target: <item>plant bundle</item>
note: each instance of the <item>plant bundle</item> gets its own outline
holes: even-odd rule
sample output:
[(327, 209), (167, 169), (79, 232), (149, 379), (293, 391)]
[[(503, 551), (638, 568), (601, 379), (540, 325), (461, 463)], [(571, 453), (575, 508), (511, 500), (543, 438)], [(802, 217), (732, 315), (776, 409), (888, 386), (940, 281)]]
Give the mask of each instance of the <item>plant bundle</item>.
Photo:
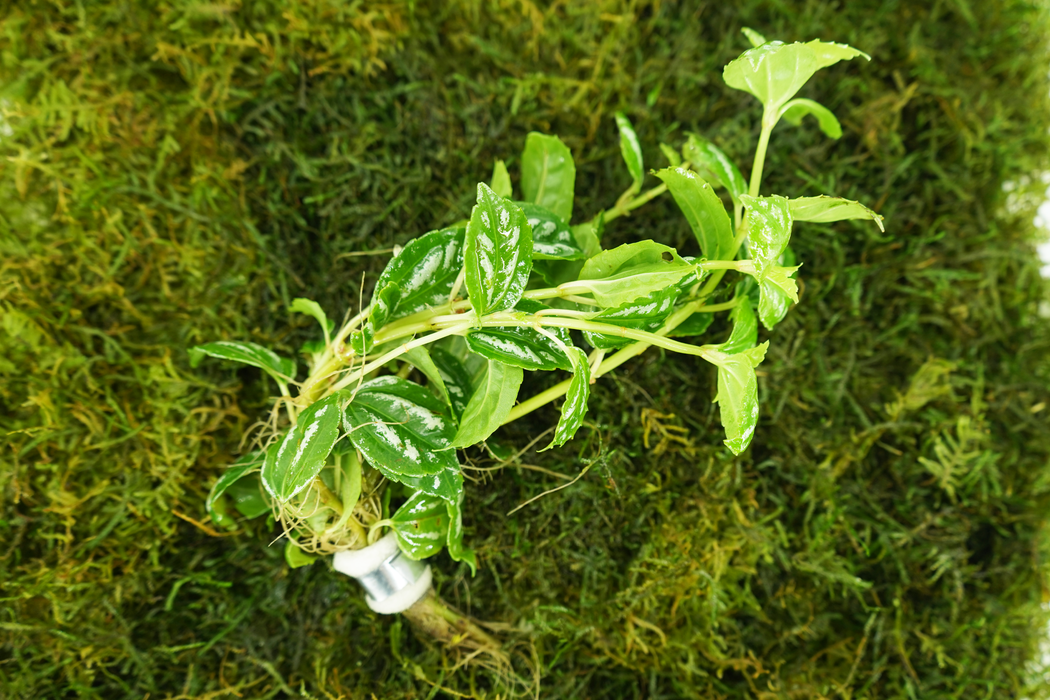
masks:
[[(269, 514), (282, 529), (287, 562), (294, 567), (310, 563), (318, 556), (363, 549), (389, 531), (406, 557), (419, 561), (446, 549), (452, 558), (476, 568), (475, 556), (463, 538), (464, 481), (458, 451), (482, 444), (501, 426), (561, 398), (560, 416), (547, 449), (565, 445), (585, 422), (591, 383), (651, 347), (697, 356), (717, 368), (717, 396), (727, 448), (739, 455), (752, 442), (759, 413), (755, 368), (763, 361), (769, 341), (758, 344), (758, 323), (771, 330), (799, 300), (796, 274), (800, 266), (789, 246), (793, 223), (870, 219), (882, 227), (881, 218), (863, 204), (831, 196), (793, 198), (759, 193), (771, 131), (782, 119), (797, 126), (809, 115), (833, 139), (842, 135), (836, 116), (819, 103), (794, 96), (818, 69), (866, 54), (846, 45), (819, 41), (785, 44), (745, 31), (754, 46), (724, 68), (725, 83), (758, 97), (764, 110), (749, 183), (716, 145), (694, 134), (679, 149), (660, 144), (670, 166), (653, 173), (662, 184), (643, 192), (645, 172), (639, 140), (626, 116), (616, 115), (622, 152), (632, 183), (612, 207), (585, 222), (572, 224), (575, 169), (570, 151), (556, 136), (529, 133), (521, 157), (518, 197), (503, 161), (496, 162), (490, 183), (477, 183), (477, 199), (469, 220), (419, 236), (397, 251), (378, 279), (369, 304), (338, 326), (314, 300), (297, 299), (289, 310), (315, 317), (324, 337), (302, 348), (309, 368), (300, 380), (296, 362), (250, 342), (218, 341), (190, 349), (194, 365), (206, 355), (258, 367), (275, 380), (281, 395), (250, 441), (255, 446), (218, 478), (205, 504), (215, 524), (232, 524), (232, 508), (248, 519)], [(669, 190), (700, 245), (695, 258), (656, 241), (642, 240), (603, 250), (601, 243), (604, 226)], [(437, 638), (489, 651), (499, 646), (480, 629), (429, 595), (408, 615)], [(525, 371), (565, 372), (569, 377), (539, 394), (518, 400)], [(718, 342), (698, 343), (718, 313), (728, 314), (732, 332)]]

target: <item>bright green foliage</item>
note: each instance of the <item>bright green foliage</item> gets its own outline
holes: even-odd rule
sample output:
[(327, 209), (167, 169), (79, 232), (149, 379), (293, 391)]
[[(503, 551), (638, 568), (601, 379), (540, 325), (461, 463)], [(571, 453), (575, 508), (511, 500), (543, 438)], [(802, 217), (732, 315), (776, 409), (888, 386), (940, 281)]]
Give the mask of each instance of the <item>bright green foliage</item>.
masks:
[[(511, 695), (503, 676), (475, 667), (448, 673), (459, 659), (397, 620), (371, 615), (354, 585), (318, 564), (290, 571), (270, 518), (247, 521), (228, 508), (235, 530), (210, 525), (202, 516), (209, 488), (264, 429), (275, 387), (259, 369), (212, 360), (191, 371), (185, 348), (223, 338), (254, 342), (287, 358), (323, 335), (310, 320), (286, 314), (295, 297), (313, 298), (337, 321), (369, 299), (389, 254), (422, 231), (463, 222), (497, 157), (520, 178), (518, 154), (529, 130), (558, 133), (577, 157), (574, 229), (609, 204), (626, 182), (613, 112), (645, 115), (636, 132), (654, 166), (659, 141), (681, 148), (691, 128), (713, 141), (750, 176), (750, 154), (760, 133), (756, 102), (719, 81), (718, 70), (748, 45), (738, 28), (749, 23), (770, 39), (835, 39), (870, 51), (873, 62), (821, 70), (800, 93), (838, 114), (844, 136), (832, 142), (811, 121), (773, 131), (761, 194), (857, 198), (887, 218), (885, 234), (867, 221), (794, 222), (800, 301), (776, 327), (758, 377), (761, 414), (752, 447), (736, 458), (722, 445), (715, 369), (700, 359), (652, 349), (592, 384), (588, 423), (566, 447), (496, 465), (479, 449), (463, 453), (481, 468), (460, 507), (466, 540), (477, 549), (478, 574), (442, 554), (430, 559), (441, 594), (482, 619), (514, 626), (502, 635), (535, 659), (543, 697), (812, 697), (891, 698), (1046, 697), (1046, 682), (1029, 664), (1040, 656), (1048, 457), (1045, 292), (1030, 244), (1047, 158), (1046, 9), (1031, 2), (720, 4), (700, 13), (676, 4), (294, 3), (42, 3), (31, 0), (4, 8), (3, 42), (0, 363), (6, 453), (1, 510), (0, 696), (9, 697), (417, 697)], [(669, 196), (606, 222), (605, 248), (649, 237), (690, 256), (700, 252)], [(558, 421), (557, 401), (509, 424), (495, 436), (510, 458)], [(568, 378), (562, 371), (530, 374), (519, 390), (525, 399)], [(712, 321), (696, 345), (728, 336), (726, 311), (691, 315)], [(508, 511), (579, 474), (579, 481), (507, 517)], [(376, 491), (376, 471), (365, 463), (361, 499)], [(356, 500), (350, 480), (334, 482), (320, 474), (344, 500)]]
[(490, 183), (490, 188), (499, 196), (506, 198), (512, 197), (512, 185), (509, 173), (504, 162), (501, 160), (497, 159), (494, 164), (492, 177)]
[[(220, 477), (213, 486), (205, 502), (205, 507), (212, 519), (216, 520), (215, 506), (217, 499), (222, 498), (224, 494), (242, 480), (247, 481), (253, 481), (249, 478), (245, 478), (246, 474), (258, 469), (263, 462), (263, 453), (256, 451), (247, 453), (236, 460)], [(258, 513), (257, 503), (262, 502), (261, 497), (242, 506), (242, 502), (249, 499), (242, 497), (235, 499), (235, 506), (247, 517), (255, 517), (251, 513)], [(247, 492), (246, 497), (253, 491), (258, 491), (254, 484)], [(263, 502), (264, 513), (269, 511), (269, 506)]]
[(644, 176), (644, 160), (640, 142), (630, 121), (623, 113), (616, 113), (615, 118), (620, 136), (620, 148), (625, 163), (633, 181), (634, 190), (640, 190)]
[(815, 101), (803, 98), (797, 98), (787, 103), (783, 108), (782, 119), (792, 125), (799, 126), (805, 116), (811, 115), (815, 117), (822, 132), (831, 138), (838, 139), (843, 135), (840, 123), (832, 112)]
[(572, 364), (573, 375), (565, 395), (565, 400), (562, 405), (560, 417), (556, 427), (554, 437), (547, 449), (561, 446), (571, 439), (582, 424), (587, 410), (590, 391), (591, 374), (586, 354), (580, 349), (576, 347), (568, 347), (567, 352)]
[(747, 349), (734, 349), (735, 354), (728, 354), (714, 360), (718, 368), (718, 393), (715, 400), (720, 405), (720, 418), (726, 434), (725, 445), (737, 456), (746, 449), (752, 440), (759, 418), (758, 387), (754, 370), (763, 360), (769, 345), (768, 341), (761, 345)]
[(858, 202), (841, 198), (821, 195), (816, 197), (803, 197), (789, 200), (788, 205), (792, 219), (796, 221), (823, 222), (831, 222), (852, 219), (871, 219), (878, 225), (881, 231), (885, 230), (882, 217), (866, 206)]
[(769, 269), (776, 265), (787, 246), (791, 236), (792, 218), (787, 198), (781, 196), (761, 197), (752, 197), (745, 195), (740, 199), (747, 210), (746, 224), (748, 233), (749, 249), (753, 263), (755, 277), (760, 282), (764, 279)]
[(465, 253), (466, 287), (469, 293), (471, 304), (478, 316), (513, 308), (520, 298), (531, 273), (533, 249), (531, 228), (526, 216), (519, 207), (497, 195), (483, 183), (477, 185), (478, 201), (472, 211), (466, 234)]
[(664, 181), (684, 215), (699, 243), (702, 254), (709, 260), (722, 260), (731, 259), (735, 253), (735, 242), (731, 222), (724, 206), (714, 192), (711, 186), (694, 172), (679, 167), (666, 169), (656, 173), (657, 177)]
[(446, 503), (443, 499), (420, 492), (416, 492), (404, 503), (390, 519), (391, 527), (397, 538), (400, 548), (412, 559), (419, 560), (432, 556), (445, 548), (449, 527), (449, 518)]
[(740, 203), (740, 196), (747, 193), (747, 184), (737, 166), (727, 157), (723, 151), (709, 141), (695, 134), (690, 134), (682, 150), (700, 175), (718, 183), (729, 191), (734, 203)]
[(600, 305), (606, 308), (614, 308), (675, 284), (695, 269), (693, 265), (681, 258), (673, 248), (651, 241), (640, 241), (635, 243), (625, 244), (610, 250), (606, 250), (587, 260), (580, 273), (578, 282), (572, 283), (570, 288), (591, 294)]
[(548, 135), (532, 132), (527, 136), (521, 162), (521, 189), (524, 200), (543, 206), (565, 221), (571, 221), (572, 217), (575, 188), (575, 165), (570, 151), (557, 136)]
[(463, 411), (458, 431), (450, 443), (454, 447), (466, 447), (484, 441), (501, 426), (508, 415), (517, 397), (518, 391), (523, 380), (523, 372), (520, 367), (506, 364), (495, 360), (488, 360), (485, 372)]
[(190, 356), (190, 363), (192, 367), (198, 366), (204, 357), (208, 356), (233, 361), (263, 369), (281, 384), (295, 378), (296, 364), (293, 360), (280, 357), (271, 350), (254, 343), (235, 341), (217, 341), (191, 348), (189, 352)]
[(261, 473), (262, 482), (270, 496), (279, 502), (286, 502), (305, 488), (321, 471), (339, 435), (339, 429), (342, 421), (340, 405), (343, 399), (339, 394), (333, 394), (313, 404), (300, 414), (294, 427), (288, 431), (282, 439), (272, 444), (266, 451)]
[(562, 219), (549, 210), (537, 204), (526, 202), (515, 202), (525, 215), (532, 232), (533, 242), (533, 260), (580, 260), (589, 257), (572, 230)]

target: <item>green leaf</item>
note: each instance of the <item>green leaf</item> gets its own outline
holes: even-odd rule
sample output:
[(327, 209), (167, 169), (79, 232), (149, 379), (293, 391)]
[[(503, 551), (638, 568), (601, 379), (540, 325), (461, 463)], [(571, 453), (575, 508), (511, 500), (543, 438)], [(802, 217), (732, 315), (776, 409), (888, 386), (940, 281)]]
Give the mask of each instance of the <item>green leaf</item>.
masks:
[[(253, 451), (242, 456), (233, 463), (220, 477), (213, 486), (206, 499), (205, 508), (215, 521), (215, 502), (242, 480), (249, 482), (253, 480), (245, 478), (250, 475), (260, 467), (264, 459), (264, 453), (260, 451)], [(256, 517), (245, 512), (241, 505), (243, 500), (249, 512), (256, 512), (257, 504), (248, 502), (251, 491), (244, 493), (230, 493), (235, 505), (240, 512), (247, 517)], [(257, 500), (262, 503), (265, 511), (269, 511), (269, 507), (262, 498), (256, 483), (251, 485), (256, 493)]]
[[(605, 309), (589, 320), (617, 326), (650, 332), (658, 330), (673, 310), (675, 301), (681, 291), (676, 284), (668, 286), (614, 308)], [(627, 339), (588, 331), (584, 331), (583, 335), (588, 343), (593, 347), (606, 350), (619, 348), (634, 342)]]
[(881, 231), (885, 231), (883, 223), (883, 217), (859, 202), (836, 197), (822, 195), (815, 197), (803, 197), (789, 200), (788, 204), (793, 219), (797, 221), (803, 221), (824, 223), (852, 219), (870, 219), (876, 222)]
[(443, 384), (454, 416), (459, 422), (473, 392), (473, 384), (470, 373), (460, 359), (444, 348), (435, 344), (431, 346), (430, 357), (439, 372)]
[(528, 134), (522, 156), (521, 175), (521, 185), (523, 199), (545, 207), (567, 222), (572, 221), (575, 175), (575, 167), (571, 153), (558, 137), (533, 132)]
[(747, 38), (753, 47), (757, 47), (768, 42), (765, 37), (749, 27), (742, 27), (741, 31)]
[(391, 321), (446, 303), (455, 281), (463, 267), (465, 228), (452, 227), (427, 233), (412, 240), (389, 262), (377, 282), (369, 309), (369, 314), (361, 329), (351, 337), (351, 346), (359, 355), (371, 350), (375, 332)]
[(603, 251), (586, 261), (579, 275), (579, 280), (572, 284), (572, 289), (592, 294), (601, 306), (608, 308), (621, 306), (653, 292), (675, 284), (695, 270), (695, 265), (684, 260), (673, 248), (648, 240), (622, 245), (614, 249)]
[[(503, 327), (487, 327), (469, 332), (466, 336), (467, 343), (472, 351), (488, 359), (529, 370), (552, 370), (556, 369), (571, 370), (572, 366), (570, 360), (562, 350), (547, 337), (533, 328), (512, 326)], [(533, 314), (547, 307), (538, 302), (526, 299), (521, 299), (515, 309), (525, 314)], [(568, 330), (563, 328), (547, 329), (567, 345), (572, 345)]]
[(294, 379), (296, 371), (296, 364), (293, 360), (282, 358), (272, 351), (266, 348), (251, 342), (225, 341), (218, 341), (194, 347), (189, 350), (191, 366), (196, 368), (204, 357), (209, 356), (238, 362), (259, 368), (267, 372), (279, 382), (283, 383)]
[(791, 232), (792, 216), (787, 198), (777, 195), (766, 197), (753, 197), (744, 194), (740, 199), (748, 211), (745, 224), (748, 235), (749, 249), (754, 265), (757, 281), (761, 282), (765, 278), (766, 270), (777, 264), (789, 241)]
[(754, 347), (757, 342), (757, 322), (751, 302), (748, 297), (737, 292), (740, 300), (730, 313), (730, 318), (733, 323), (732, 331), (729, 338), (717, 347), (721, 352), (731, 355), (746, 351)]
[(447, 500), (446, 505), (450, 521), (447, 539), (447, 545), (449, 553), (453, 560), (465, 562), (470, 566), (472, 575), (476, 575), (477, 567), (476, 556), (474, 551), (463, 546), (462, 541), (463, 536), (462, 513), (462, 507), (463, 497), (461, 492), (459, 499), (455, 501)]
[(686, 158), (692, 163), (695, 170), (703, 176), (715, 181), (728, 190), (734, 202), (739, 203), (741, 195), (748, 192), (747, 184), (737, 166), (714, 144), (700, 136), (690, 133), (683, 149)]
[(847, 45), (814, 40), (807, 43), (785, 44), (779, 41), (768, 42), (744, 52), (741, 56), (727, 65), (723, 72), (723, 78), (730, 87), (747, 92), (757, 97), (763, 104), (768, 114), (778, 114), (781, 106), (791, 99), (816, 71), (842, 60), (848, 60), (860, 56), (870, 60), (870, 56)]
[(521, 297), (530, 276), (532, 265), (532, 232), (526, 217), (520, 208), (497, 195), (483, 183), (478, 183), (478, 201), (473, 209), (467, 229), (465, 248), (466, 285), (472, 307), (479, 318), (487, 314), (513, 308)]
[(289, 309), (290, 312), (296, 312), (308, 315), (316, 319), (321, 326), (325, 334), (326, 343), (328, 342), (329, 334), (329, 323), (326, 314), (317, 302), (304, 298), (295, 298)]
[(686, 337), (703, 335), (714, 320), (714, 314), (706, 312), (697, 312), (688, 317), (686, 320), (669, 333), (669, 337)]
[(293, 569), (299, 568), (313, 563), (318, 558), (305, 552), (291, 540), (288, 540), (285, 545), (284, 554), (285, 560), (289, 567)]
[(396, 536), (400, 549), (412, 560), (421, 560), (440, 552), (445, 545), (449, 526), (449, 514), (445, 500), (418, 490), (404, 503), (390, 519), (390, 525)]
[(457, 448), (462, 448), (482, 442), (488, 438), (505, 420), (514, 405), (523, 377), (523, 372), (521, 368), (489, 360), (486, 373), (475, 390), (461, 418), (459, 430), (451, 441), (451, 445)]
[(497, 159), (495, 162), (490, 187), (499, 197), (512, 198), (512, 186), (509, 174), (504, 161)]
[(272, 498), (280, 502), (286, 502), (305, 488), (319, 474), (339, 435), (341, 422), (339, 404), (341, 397), (335, 394), (313, 403), (300, 414), (295, 425), (280, 442), (274, 444), (267, 450), (262, 468), (263, 485)]
[(682, 211), (699, 243), (703, 256), (709, 260), (730, 260), (735, 251), (735, 242), (730, 219), (723, 204), (710, 185), (695, 173), (689, 170), (680, 167), (663, 169), (655, 174), (665, 183)]
[[(548, 285), (555, 286), (577, 279), (583, 266), (583, 260), (535, 260), (533, 269)], [(604, 213), (600, 213), (594, 220), (572, 226), (571, 230), (575, 239), (577, 247), (584, 251), (584, 257), (589, 258), (601, 251), (600, 239), (604, 224)]]
[(759, 414), (757, 379), (754, 370), (763, 360), (768, 346), (768, 341), (761, 345), (741, 353), (721, 356), (714, 360), (718, 368), (718, 391), (715, 401), (719, 403), (721, 420), (726, 436), (724, 443), (736, 455), (742, 453), (750, 443), (757, 425)]
[(542, 206), (527, 202), (515, 202), (525, 215), (532, 231), (533, 260), (581, 260), (586, 258), (587, 254), (578, 242), (573, 230), (559, 217)]
[(783, 319), (790, 307), (792, 302), (790, 296), (768, 278), (760, 283), (760, 297), (758, 309), (760, 321), (766, 329), (770, 330)]
[(660, 142), (659, 146), (663, 154), (668, 161), (671, 167), (677, 167), (681, 165), (682, 161), (682, 156), (672, 147), (665, 143)]
[(455, 423), (448, 415), (446, 406), (422, 386), (392, 375), (384, 375), (363, 383), (344, 410), (351, 440), (372, 465), (387, 477), (404, 483), (404, 477), (422, 477), (436, 475), (448, 469), (458, 472), (459, 466), (455, 451), (449, 448), (450, 440), (455, 434)]
[(797, 98), (785, 104), (781, 109), (780, 116), (789, 123), (795, 126), (799, 126), (805, 116), (812, 115), (817, 119), (819, 127), (829, 138), (838, 139), (842, 136), (841, 125), (833, 113), (821, 104), (809, 99)]
[(586, 354), (579, 348), (572, 346), (567, 348), (568, 353), (571, 360), (573, 375), (563, 403), (561, 409), (561, 413), (552, 442), (545, 449), (562, 446), (571, 439), (582, 424), (586, 413), (589, 396), (591, 373)]
[(640, 189), (644, 176), (643, 154), (637, 135), (629, 119), (621, 112), (616, 112), (615, 119), (619, 130), (620, 140), (620, 149), (629, 172), (633, 180), (633, 186), (635, 190)]
[(451, 408), (452, 406), (451, 399), (440, 370), (434, 362), (426, 346), (417, 346), (401, 356), (403, 360), (417, 369), (428, 378), (428, 387)]

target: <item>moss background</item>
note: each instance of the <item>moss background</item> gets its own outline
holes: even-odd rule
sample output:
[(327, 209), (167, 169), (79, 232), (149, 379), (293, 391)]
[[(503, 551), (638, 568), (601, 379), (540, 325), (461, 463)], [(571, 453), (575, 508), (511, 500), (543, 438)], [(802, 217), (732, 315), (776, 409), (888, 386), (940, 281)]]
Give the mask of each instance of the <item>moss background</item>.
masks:
[[(522, 462), (571, 475), (594, 463), (583, 480), (508, 517), (511, 508), (562, 481), (532, 469), (477, 472), (466, 511), (467, 533), (482, 562), (477, 578), (442, 554), (434, 561), (442, 595), (482, 619), (499, 622), (542, 679), (542, 698), (1034, 698), (1047, 696), (1050, 683), (1031, 663), (1043, 632), (1050, 473), (1050, 333), (1036, 308), (1049, 297), (1035, 262), (1031, 221), (1048, 164), (1048, 7), (1020, 0), (656, 2), (254, 0), (0, 1), (0, 417), (4, 438), (0, 469), (0, 696), (10, 698), (498, 697), (516, 688), (478, 668), (450, 672), (451, 661), (398, 620), (369, 613), (354, 583), (319, 564), (291, 572), (260, 522), (217, 539), (188, 521), (203, 519), (203, 498), (272, 391), (257, 371), (215, 363), (190, 371), (185, 347), (219, 338), (252, 340), (291, 354), (313, 334), (312, 321), (285, 313), (291, 297), (312, 296), (333, 316), (354, 305), (387, 258), (366, 255), (465, 216), (495, 157), (515, 164), (528, 130), (557, 133), (577, 156), (579, 219), (611, 204), (627, 183), (611, 114), (622, 108), (638, 128), (650, 168), (664, 165), (656, 144), (700, 131), (746, 166), (758, 132), (758, 103), (724, 86), (720, 68), (745, 48), (742, 24), (783, 40), (845, 40), (874, 56), (825, 70), (803, 91), (839, 114), (846, 136), (829, 142), (814, 128), (777, 128), (764, 191), (800, 196), (828, 192), (872, 203), (887, 219), (887, 233), (855, 222), (795, 227), (805, 297), (775, 332), (761, 382), (763, 413), (754, 447), (738, 460), (722, 448), (709, 366), (651, 351), (595, 387), (588, 437)], [(692, 252), (685, 222), (667, 197), (610, 226), (607, 246), (645, 235)], [(551, 407), (503, 432), (504, 443), (519, 448), (557, 420)]]

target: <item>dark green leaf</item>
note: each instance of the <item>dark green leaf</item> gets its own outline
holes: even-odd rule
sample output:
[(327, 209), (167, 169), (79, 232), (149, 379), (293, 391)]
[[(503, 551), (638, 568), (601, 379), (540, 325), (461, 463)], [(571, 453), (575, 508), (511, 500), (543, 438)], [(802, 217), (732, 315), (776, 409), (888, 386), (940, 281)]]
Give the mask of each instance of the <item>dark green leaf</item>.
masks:
[[(583, 260), (534, 260), (534, 270), (548, 285), (555, 286), (577, 279), (584, 264)], [(600, 239), (604, 226), (604, 214), (600, 213), (594, 220), (570, 227), (577, 245), (584, 253), (586, 258), (591, 257), (601, 251)]]
[(502, 160), (497, 159), (495, 162), (490, 188), (500, 197), (509, 198), (512, 196), (512, 186), (509, 174), (505, 164)]
[(237, 362), (260, 368), (282, 383), (294, 379), (296, 370), (296, 364), (293, 360), (282, 358), (270, 350), (254, 343), (233, 341), (217, 341), (189, 349), (191, 366), (196, 368), (205, 355)]
[(744, 195), (740, 198), (747, 210), (745, 225), (748, 233), (749, 251), (754, 264), (756, 280), (760, 282), (765, 278), (766, 271), (777, 264), (789, 241), (791, 232), (792, 216), (787, 198), (777, 195), (766, 197), (752, 197)]
[(547, 448), (559, 447), (572, 438), (581, 425), (585, 416), (589, 397), (591, 373), (586, 354), (578, 347), (566, 347), (571, 360), (573, 375), (566, 393), (559, 420), (553, 440)]
[(617, 112), (615, 117), (620, 137), (620, 149), (629, 172), (633, 180), (633, 186), (636, 190), (640, 189), (644, 176), (643, 154), (637, 135), (629, 119), (623, 113)]
[(799, 126), (805, 116), (812, 115), (817, 119), (819, 127), (824, 134), (834, 139), (839, 139), (842, 135), (841, 125), (833, 113), (826, 107), (812, 100), (801, 98), (797, 98), (785, 104), (781, 109), (781, 117), (789, 123), (795, 126)]
[[(674, 308), (674, 303), (680, 292), (679, 285), (669, 285), (663, 289), (657, 290), (647, 295), (613, 308), (603, 310), (590, 320), (607, 324), (649, 332), (654, 332), (661, 327)], [(583, 336), (591, 346), (600, 349), (615, 349), (633, 342), (628, 339), (585, 331)]]
[(394, 532), (401, 550), (412, 560), (421, 560), (436, 554), (445, 546), (449, 524), (448, 508), (444, 499), (417, 490), (390, 519), (391, 527)]
[(295, 426), (278, 443), (274, 443), (267, 451), (262, 468), (262, 478), (263, 484), (270, 496), (280, 502), (286, 502), (305, 488), (320, 472), (338, 437), (341, 423), (339, 404), (341, 400), (340, 395), (331, 395), (314, 403), (300, 413)]
[(573, 230), (559, 217), (542, 206), (527, 202), (516, 202), (526, 217), (532, 231), (533, 260), (581, 260), (586, 258), (587, 254), (579, 244)]
[(455, 423), (448, 415), (446, 405), (420, 385), (392, 375), (385, 375), (362, 384), (346, 407), (345, 413), (351, 440), (373, 466), (390, 479), (404, 482), (404, 477), (421, 477), (439, 474), (447, 469), (459, 470), (458, 461), (454, 450), (449, 449), (449, 441), (455, 433)]
[(467, 230), (465, 246), (465, 281), (472, 307), (479, 318), (487, 314), (513, 308), (522, 295), (529, 278), (532, 266), (532, 232), (526, 217), (519, 207), (497, 195), (483, 183), (479, 183), (477, 204), (473, 208)]
[(475, 390), (462, 416), (459, 429), (451, 443), (454, 447), (461, 448), (482, 442), (490, 436), (504, 421), (515, 403), (523, 377), (523, 369), (489, 359), (486, 373)]
[(440, 370), (433, 360), (426, 346), (418, 346), (410, 350), (402, 356), (403, 360), (417, 369), (428, 379), (428, 387), (451, 408), (452, 402)]
[(822, 222), (832, 222), (850, 219), (870, 219), (876, 222), (882, 232), (884, 230), (883, 217), (859, 202), (836, 197), (831, 197), (822, 195), (815, 197), (803, 197), (789, 200), (788, 204), (793, 219), (797, 221)]
[(750, 93), (760, 99), (769, 114), (777, 114), (781, 106), (793, 97), (817, 70), (831, 65), (841, 60), (849, 60), (859, 55), (870, 60), (868, 55), (847, 45), (814, 40), (807, 43), (785, 44), (779, 41), (768, 42), (744, 52), (741, 56), (727, 65), (723, 72), (724, 80), (730, 87)]
[[(253, 451), (242, 456), (233, 463), (220, 477), (213, 486), (205, 502), (207, 512), (215, 519), (214, 508), (215, 502), (242, 480), (247, 483), (252, 483), (252, 487), (255, 491), (258, 501), (262, 503), (266, 511), (270, 510), (259, 493), (257, 480), (247, 478), (262, 465), (265, 454), (261, 451)], [(231, 491), (230, 495), (239, 511), (250, 518), (255, 516), (244, 512), (240, 503), (245, 500), (245, 505), (252, 513), (256, 509), (254, 504), (247, 503), (250, 491), (244, 494), (235, 494)]]
[(430, 356), (433, 363), (437, 368), (445, 388), (455, 418), (459, 422), (473, 392), (473, 383), (469, 372), (460, 359), (441, 346), (433, 345), (430, 350)]
[(522, 169), (521, 186), (523, 199), (545, 207), (567, 222), (571, 222), (573, 208), (575, 169), (571, 153), (558, 137), (533, 132), (528, 134), (522, 157)]
[(734, 202), (739, 203), (741, 194), (747, 194), (747, 184), (736, 165), (718, 148), (708, 140), (695, 134), (689, 134), (688, 139), (683, 148), (685, 156), (692, 164), (695, 170), (703, 176), (719, 183), (729, 192)]
[(669, 333), (669, 337), (687, 337), (703, 335), (712, 323), (714, 318), (714, 314), (705, 312), (697, 312), (688, 317), (686, 320)]
[(467, 563), (471, 569), (472, 575), (476, 574), (477, 568), (476, 556), (474, 551), (463, 546), (462, 541), (463, 537), (462, 510), (463, 497), (461, 492), (459, 499), (455, 501), (450, 500), (446, 502), (449, 518), (449, 529), (447, 537), (447, 545), (449, 553), (453, 560)]
[(694, 265), (681, 258), (673, 248), (648, 240), (622, 245), (615, 249), (603, 251), (586, 261), (572, 289), (581, 293), (590, 293), (601, 306), (608, 308), (617, 307), (661, 289), (674, 285), (696, 269)]
[(723, 204), (710, 185), (694, 172), (679, 167), (661, 170), (656, 174), (667, 186), (686, 218), (699, 243), (703, 255), (709, 260), (730, 260), (735, 252), (735, 242), (730, 219)]
[[(503, 327), (487, 327), (469, 332), (466, 337), (468, 345), (472, 351), (488, 359), (529, 370), (552, 370), (556, 369), (571, 370), (571, 364), (569, 359), (550, 339), (533, 328), (512, 326)], [(525, 314), (533, 314), (547, 307), (538, 302), (526, 299), (521, 299), (515, 309)], [(568, 330), (563, 328), (552, 328), (548, 331), (553, 333), (565, 344), (571, 344)]]
[(718, 370), (718, 391), (715, 401), (719, 403), (721, 420), (726, 435), (725, 444), (736, 456), (744, 451), (750, 443), (757, 425), (759, 412), (757, 378), (754, 370), (763, 360), (768, 346), (768, 342), (741, 353), (729, 355), (722, 355), (715, 360)]

